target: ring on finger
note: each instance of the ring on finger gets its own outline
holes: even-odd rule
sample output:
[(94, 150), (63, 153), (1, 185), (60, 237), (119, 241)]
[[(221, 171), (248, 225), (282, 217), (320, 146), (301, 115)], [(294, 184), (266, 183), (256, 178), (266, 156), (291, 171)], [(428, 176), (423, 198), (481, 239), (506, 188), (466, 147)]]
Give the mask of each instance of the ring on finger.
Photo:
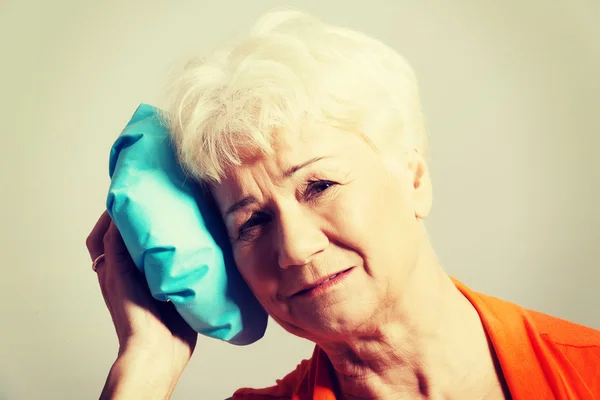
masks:
[(101, 254), (93, 260), (92, 267), (93, 271), (96, 272), (98, 267), (99, 267), (99, 264), (104, 261), (105, 257), (105, 253)]

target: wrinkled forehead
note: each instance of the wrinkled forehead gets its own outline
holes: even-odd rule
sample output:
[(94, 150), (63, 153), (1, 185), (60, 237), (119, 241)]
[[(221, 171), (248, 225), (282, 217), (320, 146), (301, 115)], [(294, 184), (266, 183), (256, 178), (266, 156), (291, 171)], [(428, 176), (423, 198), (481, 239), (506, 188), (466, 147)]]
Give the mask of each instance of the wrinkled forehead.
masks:
[(243, 171), (259, 168), (267, 169), (272, 176), (282, 175), (281, 179), (294, 166), (299, 165), (310, 159), (327, 155), (344, 154), (344, 145), (348, 144), (348, 135), (353, 135), (325, 123), (320, 124), (310, 123), (293, 130), (283, 129), (274, 129), (270, 137), (270, 151), (266, 152), (250, 147), (245, 147), (243, 143), (236, 145), (236, 150), (240, 157), (241, 165), (226, 167), (223, 180), (239, 179)]
[[(242, 148), (239, 150), (241, 165), (226, 167), (221, 182), (212, 184), (211, 190), (220, 203), (229, 203), (246, 194), (256, 192), (267, 186), (283, 186), (297, 170), (317, 160), (326, 159), (341, 162), (345, 159), (361, 159), (361, 151), (369, 149), (364, 141), (353, 133), (343, 131), (324, 124), (322, 125), (312, 125), (310, 129), (306, 129), (296, 132), (277, 131), (273, 137), (271, 153), (264, 153)], [(354, 141), (360, 141), (365, 145), (363, 150), (357, 149)]]
[(240, 165), (231, 165), (224, 168), (224, 172), (220, 182), (210, 183), (210, 189), (220, 208), (239, 199), (242, 195), (255, 192), (266, 183), (273, 185), (279, 184), (285, 180), (287, 171), (293, 166), (303, 162), (304, 158), (309, 158), (322, 147), (318, 138), (312, 138), (310, 134), (303, 134), (278, 130), (272, 137), (270, 153), (243, 146), (241, 143), (236, 149), (240, 159)]

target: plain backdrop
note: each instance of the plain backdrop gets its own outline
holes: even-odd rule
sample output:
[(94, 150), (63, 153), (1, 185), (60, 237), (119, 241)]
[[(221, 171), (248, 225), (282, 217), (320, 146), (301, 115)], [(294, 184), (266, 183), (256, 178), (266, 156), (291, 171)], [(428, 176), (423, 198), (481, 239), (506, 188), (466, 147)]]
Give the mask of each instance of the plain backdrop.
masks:
[[(468, 0), (270, 1), (266, 0), (174, 1), (105, 0), (5, 1), (0, 1), (0, 184), (0, 399), (97, 399), (117, 350), (116, 338), (85, 248), (85, 238), (103, 210), (108, 186), (108, 150), (139, 103), (160, 104), (166, 78), (191, 55), (201, 53), (247, 28), (261, 14), (275, 6), (293, 5), (330, 22), (361, 30), (388, 43), (406, 57), (418, 73), (431, 140), (431, 169), (434, 182), (434, 211), (427, 223), (434, 245), (447, 271), (476, 290), (600, 329), (600, 159), (600, 3), (596, 0)], [(263, 341), (241, 348), (201, 337), (194, 356), (174, 394), (174, 399), (223, 399), (242, 386), (264, 387), (271, 384), (311, 354), (312, 345), (286, 334), (272, 322)]]

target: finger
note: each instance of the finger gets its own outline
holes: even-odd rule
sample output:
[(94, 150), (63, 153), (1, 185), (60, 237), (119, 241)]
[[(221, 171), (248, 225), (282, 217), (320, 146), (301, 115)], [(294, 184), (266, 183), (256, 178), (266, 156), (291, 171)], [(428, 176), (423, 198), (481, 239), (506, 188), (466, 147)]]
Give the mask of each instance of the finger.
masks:
[(104, 252), (104, 248), (103, 239), (112, 221), (107, 211), (104, 211), (100, 217), (89, 235), (86, 240), (86, 245), (88, 249), (91, 259), (93, 260), (95, 259)]
[(111, 297), (110, 292), (115, 290), (115, 284), (118, 284), (119, 276), (119, 264), (122, 264), (121, 255), (115, 255), (115, 249), (122, 255), (122, 250), (119, 249), (120, 245), (114, 243), (121, 237), (114, 223), (109, 218), (107, 226), (104, 230), (103, 235), (100, 241), (105, 257), (99, 264), (96, 271), (99, 284), (104, 301), (112, 316)]
[(104, 250), (106, 259), (106, 263), (118, 268), (123, 267), (129, 267), (131, 260), (129, 253), (122, 237), (115, 224), (111, 222), (104, 236), (103, 241)]

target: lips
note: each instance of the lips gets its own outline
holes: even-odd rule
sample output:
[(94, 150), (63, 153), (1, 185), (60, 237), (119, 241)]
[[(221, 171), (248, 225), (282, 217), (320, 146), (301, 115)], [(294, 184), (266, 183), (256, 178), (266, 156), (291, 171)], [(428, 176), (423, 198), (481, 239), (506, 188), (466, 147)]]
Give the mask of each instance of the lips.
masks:
[(291, 297), (293, 297), (304, 294), (326, 283), (340, 275), (352, 269), (353, 268), (349, 268), (344, 270), (343, 270), (328, 276), (326, 276), (310, 284), (305, 285), (304, 287), (292, 295)]

